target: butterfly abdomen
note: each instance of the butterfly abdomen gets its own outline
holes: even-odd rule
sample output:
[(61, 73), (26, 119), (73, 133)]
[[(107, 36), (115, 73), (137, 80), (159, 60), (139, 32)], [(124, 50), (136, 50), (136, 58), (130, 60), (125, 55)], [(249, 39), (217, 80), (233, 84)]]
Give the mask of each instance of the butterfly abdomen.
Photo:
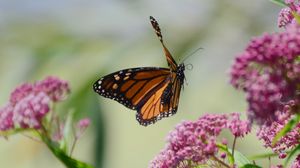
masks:
[(171, 100), (172, 94), (172, 84), (170, 83), (163, 92), (161, 99), (161, 104), (164, 105), (169, 104)]
[(185, 74), (184, 73), (185, 69), (185, 65), (183, 63), (179, 65), (177, 70), (176, 73), (177, 76), (180, 81), (180, 85), (183, 86), (185, 78)]

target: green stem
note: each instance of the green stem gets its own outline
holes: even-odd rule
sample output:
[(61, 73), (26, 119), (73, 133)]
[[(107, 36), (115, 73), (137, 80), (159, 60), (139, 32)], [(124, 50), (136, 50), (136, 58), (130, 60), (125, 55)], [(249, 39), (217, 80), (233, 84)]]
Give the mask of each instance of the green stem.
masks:
[(72, 144), (70, 152), (70, 157), (71, 157), (73, 152), (75, 148), (75, 146), (77, 142), (77, 140), (79, 139), (75, 138)]
[(222, 165), (227, 168), (232, 168), (224, 162), (218, 158), (214, 156), (212, 156), (213, 159)]
[(234, 158), (234, 152), (237, 138), (235, 135), (232, 148), (232, 155)]
[(36, 142), (40, 143), (43, 142), (39, 139), (33, 137), (25, 134), (26, 133), (21, 133), (22, 135)]

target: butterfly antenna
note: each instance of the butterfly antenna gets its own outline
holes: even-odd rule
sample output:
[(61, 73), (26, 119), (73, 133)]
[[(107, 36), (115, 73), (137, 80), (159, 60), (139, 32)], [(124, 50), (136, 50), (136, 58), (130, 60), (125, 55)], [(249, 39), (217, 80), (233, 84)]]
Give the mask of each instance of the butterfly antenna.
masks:
[(183, 62), (188, 58), (193, 55), (200, 50), (204, 48), (200, 47), (196, 49), (196, 50), (184, 57), (183, 61), (179, 61), (182, 62)]

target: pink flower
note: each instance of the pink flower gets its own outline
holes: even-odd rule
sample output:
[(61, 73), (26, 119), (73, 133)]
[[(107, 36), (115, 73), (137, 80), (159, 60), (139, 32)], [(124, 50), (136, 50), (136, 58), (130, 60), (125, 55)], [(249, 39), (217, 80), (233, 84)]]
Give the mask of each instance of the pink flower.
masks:
[(162, 150), (159, 154), (160, 155), (155, 156), (155, 157), (150, 163), (149, 168), (169, 168), (173, 166), (174, 164), (175, 163), (180, 162), (176, 160), (176, 157), (175, 152), (167, 147), (166, 148)]
[(11, 94), (10, 101), (13, 105), (28, 95), (34, 93), (32, 94), (37, 94), (41, 92), (43, 92), (48, 96), (52, 99), (51, 100), (55, 102), (63, 100), (70, 91), (69, 86), (67, 82), (58, 78), (49, 76), (45, 79), (41, 81), (39, 81), (33, 84), (27, 83), (25, 83), (17, 87)]
[(54, 77), (49, 77), (33, 84), (25, 83), (19, 86), (11, 93), (10, 100), (7, 106), (0, 109), (0, 130), (5, 131), (16, 127), (25, 128), (33, 128), (37, 129), (41, 128), (43, 119), (50, 110), (49, 106), (51, 102), (57, 102), (63, 100), (69, 91), (68, 83), (64, 81)]
[(221, 142), (222, 144), (227, 146), (228, 144), (228, 140), (226, 138), (222, 138)]
[(221, 153), (220, 158), (225, 159), (227, 155), (226, 153)]
[(12, 119), (13, 115), (13, 107), (9, 104), (7, 104), (7, 105), (0, 109), (0, 131), (6, 131), (10, 129), (14, 128), (14, 124)]
[[(174, 130), (169, 133), (167, 140), (167, 144), (164, 150), (161, 151), (150, 163), (149, 167), (154, 168), (184, 167), (188, 167), (195, 166), (206, 163), (212, 156), (221, 156), (226, 157), (226, 155), (217, 155), (218, 151), (217, 142), (217, 138), (221, 131), (226, 128), (231, 129), (233, 133), (236, 133), (236, 136), (242, 136), (250, 131), (249, 127), (245, 126), (249, 122), (244, 122), (239, 119), (239, 115), (235, 113), (228, 115), (222, 115), (208, 114), (201, 117), (195, 122), (189, 121), (185, 121), (177, 125)], [(223, 140), (224, 144), (228, 144)], [(240, 126), (242, 128), (236, 128)]]
[(300, 12), (300, 6), (299, 2), (298, 2), (294, 0), (286, 0), (285, 2), (289, 7), (284, 8), (279, 12), (278, 21), (278, 26), (281, 27), (286, 27), (288, 25), (292, 24), (296, 24), (296, 21), (293, 15), (293, 12), (297, 13), (299, 16)]
[(279, 156), (280, 159), (282, 159), (286, 158), (287, 154), (285, 153), (280, 153)]
[[(300, 62), (295, 60), (299, 59), (300, 51), (300, 26), (296, 25), (291, 25), (287, 27), (285, 32), (280, 33), (266, 34), (260, 37), (254, 38), (248, 45), (245, 51), (237, 56), (231, 70), (231, 84), (238, 89), (242, 89), (246, 94), (247, 100), (249, 105), (248, 108), (248, 115), (251, 121), (255, 120), (257, 123), (262, 124), (266, 122), (271, 122), (277, 119), (278, 116), (275, 115), (277, 111), (282, 111), (284, 106), (291, 100), (299, 103), (300, 96), (297, 92), (299, 92), (299, 86), (297, 86), (300, 82)], [(293, 105), (293, 109), (297, 109), (300, 103)]]
[(11, 94), (10, 99), (10, 104), (11, 102), (13, 106), (14, 105), (19, 101), (21, 100), (28, 95), (33, 92), (34, 88), (33, 84), (25, 83), (21, 85), (16, 88)]
[(293, 22), (294, 22), (294, 17), (292, 13), (290, 8), (288, 7), (281, 9), (280, 13), (279, 11), (278, 22), (277, 20), (278, 27), (284, 27)]
[(31, 94), (25, 97), (16, 104), (13, 111), (13, 119), (14, 123), (19, 125), (20, 127), (25, 128), (35, 128), (37, 129), (41, 127), (41, 123), (43, 118), (49, 111), (49, 104), (50, 100), (48, 96), (43, 92), (41, 92), (36, 95), (32, 94)]
[(280, 158), (282, 158), (289, 149), (292, 149), (299, 144), (300, 134), (300, 123), (294, 128), (285, 135), (285, 136), (281, 137), (275, 145), (272, 144), (273, 140), (275, 137), (288, 122), (291, 118), (292, 117), (290, 113), (284, 112), (279, 113), (281, 114), (276, 114), (279, 116), (277, 121), (275, 121), (270, 124), (265, 124), (260, 126), (258, 131), (257, 134), (258, 138), (264, 142), (264, 146), (267, 148), (271, 148), (275, 153), (278, 153)]
[(35, 86), (35, 91), (38, 92), (45, 92), (51, 99), (51, 100), (55, 102), (60, 101), (65, 99), (67, 95), (70, 91), (69, 86), (67, 82), (58, 78), (50, 76), (43, 80), (36, 83)]
[(234, 136), (239, 137), (243, 137), (243, 136), (251, 131), (251, 126), (249, 121), (244, 121), (240, 119), (240, 114), (238, 113), (233, 113), (232, 112), (231, 117), (228, 121), (228, 125), (227, 126), (230, 130)]
[(90, 119), (88, 118), (83, 118), (85, 119), (81, 119), (78, 123), (77, 127), (81, 129), (86, 129), (90, 124)]
[(290, 4), (296, 2), (296, 0), (285, 0), (286, 5), (287, 4)]
[(291, 168), (299, 168), (300, 166), (300, 155), (298, 155), (293, 163), (292, 162)]
[(76, 129), (77, 127), (76, 134), (76, 138), (79, 138), (90, 124), (90, 119), (88, 118), (83, 118), (85, 119), (80, 119), (82, 120), (78, 121), (77, 125)]
[(197, 164), (204, 163), (209, 157), (213, 155), (217, 152), (216, 141), (216, 136), (220, 133), (222, 129), (226, 127), (226, 115), (215, 115), (209, 114), (200, 118), (195, 122), (185, 121), (177, 125), (174, 130), (170, 132), (167, 139), (168, 143), (165, 149), (150, 163), (150, 167), (155, 168), (171, 167), (175, 167), (184, 164), (185, 160), (189, 160), (193, 164)]

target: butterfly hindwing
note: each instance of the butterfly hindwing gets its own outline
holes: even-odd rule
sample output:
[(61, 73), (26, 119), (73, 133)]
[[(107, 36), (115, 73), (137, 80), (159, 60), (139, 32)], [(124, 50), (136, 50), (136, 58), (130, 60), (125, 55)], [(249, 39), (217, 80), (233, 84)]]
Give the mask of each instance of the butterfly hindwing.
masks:
[(169, 80), (162, 85), (159, 89), (155, 90), (155, 92), (151, 94), (151, 96), (146, 99), (147, 101), (137, 107), (137, 113), (136, 117), (138, 121), (141, 125), (148, 126), (146, 125), (152, 124), (161, 119), (165, 117), (168, 117), (175, 114), (177, 111), (178, 106), (179, 102), (179, 98), (181, 87), (182, 86), (180, 82), (176, 77), (174, 81), (174, 79), (170, 78), (170, 80)]

